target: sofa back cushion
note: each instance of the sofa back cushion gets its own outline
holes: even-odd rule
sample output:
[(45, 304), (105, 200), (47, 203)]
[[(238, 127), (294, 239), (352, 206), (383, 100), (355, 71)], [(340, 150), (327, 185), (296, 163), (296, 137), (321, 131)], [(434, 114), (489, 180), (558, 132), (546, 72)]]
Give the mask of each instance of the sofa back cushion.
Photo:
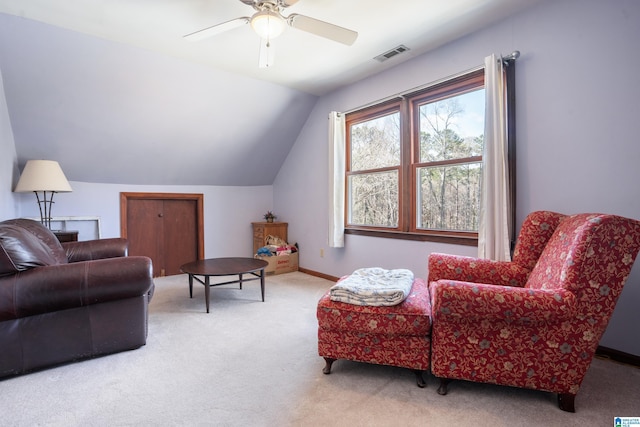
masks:
[(67, 262), (65, 251), (53, 233), (36, 221), (21, 219), (0, 222), (0, 276), (12, 274), (32, 268), (42, 266), (62, 264)]

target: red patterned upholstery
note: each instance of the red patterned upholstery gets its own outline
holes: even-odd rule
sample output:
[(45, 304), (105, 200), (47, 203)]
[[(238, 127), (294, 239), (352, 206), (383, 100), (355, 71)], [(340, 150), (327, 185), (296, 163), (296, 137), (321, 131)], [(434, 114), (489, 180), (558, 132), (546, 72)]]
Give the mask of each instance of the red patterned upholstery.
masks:
[[(561, 409), (573, 411), (576, 395), (640, 248), (640, 222), (612, 215), (581, 214), (563, 218), (542, 252), (524, 287), (504, 286), (512, 269), (496, 269), (483, 276), (499, 280), (480, 283), (439, 277), (430, 283), (433, 318), (431, 372), (439, 378), (459, 379), (520, 387), (558, 393)], [(467, 274), (460, 272), (456, 277), (476, 277), (477, 271)], [(439, 255), (434, 255), (429, 265), (438, 264)], [(521, 256), (526, 249), (520, 244)], [(467, 270), (473, 269), (469, 261)], [(446, 393), (446, 385), (441, 392)]]
[(535, 265), (539, 257), (559, 223), (565, 215), (547, 211), (538, 211), (530, 214), (523, 222), (514, 253), (513, 261), (509, 262), (491, 260), (445, 254), (432, 253), (429, 258), (429, 283), (443, 279), (457, 280), (478, 283), (489, 283), (498, 285), (523, 287), (527, 281), (528, 275)]
[(419, 371), (429, 369), (431, 317), (430, 301), (426, 282), (421, 279), (415, 279), (410, 294), (402, 303), (394, 306), (362, 306), (332, 301), (328, 292), (319, 300), (317, 308), (318, 330), (318, 353), (328, 361), (324, 372), (329, 374), (332, 360), (341, 359), (407, 368)]

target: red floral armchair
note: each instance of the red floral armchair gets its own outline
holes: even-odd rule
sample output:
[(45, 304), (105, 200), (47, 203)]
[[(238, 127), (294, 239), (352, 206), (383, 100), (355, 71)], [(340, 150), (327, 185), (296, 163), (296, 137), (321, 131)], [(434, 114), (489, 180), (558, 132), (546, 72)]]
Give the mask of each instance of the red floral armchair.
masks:
[(524, 223), (512, 263), (431, 254), (429, 261), (429, 279), (433, 316), (431, 372), (441, 379), (440, 394), (446, 394), (448, 381), (458, 379), (520, 387), (556, 393), (561, 410), (573, 412), (575, 398), (640, 248), (640, 222), (612, 215), (586, 214), (567, 216), (546, 212), (535, 212)]
[(445, 279), (479, 283), (490, 283), (495, 285), (514, 286), (524, 287), (529, 274), (536, 264), (540, 255), (560, 222), (566, 216), (562, 214), (548, 211), (537, 211), (529, 214), (523, 223), (517, 241), (512, 261), (508, 262), (445, 254), (431, 254), (428, 267), (429, 275), (429, 283), (436, 280)]

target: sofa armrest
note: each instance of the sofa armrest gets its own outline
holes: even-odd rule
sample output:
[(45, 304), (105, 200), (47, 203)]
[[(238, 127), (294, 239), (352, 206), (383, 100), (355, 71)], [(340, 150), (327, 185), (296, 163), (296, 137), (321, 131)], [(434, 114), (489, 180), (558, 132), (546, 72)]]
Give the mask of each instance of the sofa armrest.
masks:
[(428, 283), (444, 279), (478, 283), (489, 283), (497, 285), (523, 287), (526, 283), (530, 271), (519, 265), (513, 262), (499, 261), (470, 257), (438, 253), (430, 253), (428, 260)]
[(141, 296), (151, 296), (154, 286), (152, 278), (152, 265), (148, 257), (133, 256), (57, 265), (36, 268), (17, 274), (0, 278), (0, 321), (26, 317), (34, 315)]
[(126, 257), (128, 253), (128, 243), (127, 239), (121, 238), (111, 238), (107, 239), (100, 239), (87, 241), (71, 242), (65, 242), (62, 245), (66, 252), (68, 261), (70, 263), (108, 258), (121, 257)]
[(573, 293), (564, 289), (545, 290), (492, 285), (446, 280), (441, 280), (430, 283), (434, 324), (438, 318), (451, 318), (459, 320), (476, 322), (484, 320), (523, 324), (528, 325), (542, 323), (555, 323), (575, 318), (577, 298)]

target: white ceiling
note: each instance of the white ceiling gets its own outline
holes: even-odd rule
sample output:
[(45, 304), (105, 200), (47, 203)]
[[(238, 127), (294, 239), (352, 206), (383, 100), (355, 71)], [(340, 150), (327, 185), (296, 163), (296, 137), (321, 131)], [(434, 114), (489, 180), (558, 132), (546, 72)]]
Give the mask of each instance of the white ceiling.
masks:
[[(258, 68), (259, 38), (247, 25), (193, 44), (182, 36), (235, 18), (252, 15), (253, 8), (239, 0), (0, 0), (0, 70), (20, 167), (29, 159), (58, 159), (70, 181), (129, 184), (250, 186), (272, 184), (320, 96), (392, 67), (453, 40), (496, 23), (525, 8), (547, 0), (301, 0), (284, 11), (283, 15), (298, 13), (357, 31), (360, 37), (350, 47), (291, 28), (277, 39), (275, 65), (267, 69)], [(403, 43), (411, 50), (382, 63), (372, 58)]]
[[(378, 72), (500, 20), (539, 1), (533, 0), (303, 0), (284, 10), (283, 14), (299, 13), (357, 31), (360, 35), (352, 46), (346, 46), (291, 28), (274, 41), (276, 53), (274, 66), (266, 69), (258, 68), (259, 39), (249, 26), (243, 26), (200, 42), (188, 42), (183, 35), (242, 16), (250, 16), (255, 10), (238, 0), (0, 0), (0, 12), (25, 18), (112, 41), (123, 43), (285, 86), (316, 95), (320, 95)], [(401, 44), (408, 46), (409, 52), (382, 63), (372, 58)]]

